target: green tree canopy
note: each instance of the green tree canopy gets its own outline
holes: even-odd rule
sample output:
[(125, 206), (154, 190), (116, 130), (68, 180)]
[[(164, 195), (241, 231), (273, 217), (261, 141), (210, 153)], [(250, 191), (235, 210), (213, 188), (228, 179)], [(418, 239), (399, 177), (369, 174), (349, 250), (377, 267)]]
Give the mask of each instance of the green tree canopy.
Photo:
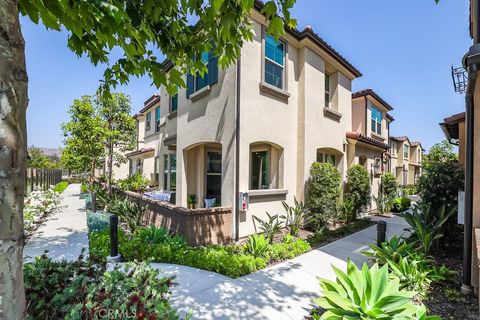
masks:
[(33, 168), (40, 168), (44, 169), (46, 168), (48, 169), (55, 168), (59, 167), (58, 159), (51, 157), (44, 153), (41, 149), (37, 147), (32, 146), (28, 148), (28, 153), (27, 166)]
[[(234, 1), (216, 0), (200, 1), (194, 0), (164, 1), (144, 0), (140, 1), (130, 0), (79, 1), (19, 0), (20, 13), (27, 16), (35, 23), (41, 21), (47, 28), (58, 30), (64, 28), (70, 32), (68, 39), (68, 47), (78, 55), (86, 54), (94, 65), (101, 63), (110, 63), (104, 72), (103, 89), (127, 83), (131, 76), (149, 75), (155, 86), (166, 85), (170, 93), (176, 92), (178, 86), (185, 86), (183, 75), (187, 72), (199, 72), (203, 75), (207, 70), (203, 60), (195, 58), (202, 52), (209, 52), (214, 44), (214, 53), (221, 67), (226, 67), (232, 64), (239, 56), (243, 43), (252, 39), (253, 35), (249, 15), (254, 6), (255, 0), (242, 0)], [(296, 20), (291, 18), (289, 12), (296, 0), (265, 1), (262, 12), (270, 22), (268, 31), (277, 38), (284, 33), (284, 26), (292, 28), (297, 26)], [(178, 67), (165, 74), (164, 66), (159, 60), (160, 52)], [(110, 52), (114, 49), (121, 51), (121, 58), (115, 61), (111, 60)]]
[(62, 153), (62, 162), (65, 167), (72, 170), (80, 172), (89, 172), (91, 183), (94, 177), (95, 169), (98, 165), (100, 159), (105, 155), (105, 139), (104, 124), (98, 112), (98, 107), (95, 103), (95, 99), (90, 96), (84, 96), (79, 99), (75, 99), (69, 111), (70, 117), (70, 121), (61, 125), (65, 138), (64, 142), (65, 146)]

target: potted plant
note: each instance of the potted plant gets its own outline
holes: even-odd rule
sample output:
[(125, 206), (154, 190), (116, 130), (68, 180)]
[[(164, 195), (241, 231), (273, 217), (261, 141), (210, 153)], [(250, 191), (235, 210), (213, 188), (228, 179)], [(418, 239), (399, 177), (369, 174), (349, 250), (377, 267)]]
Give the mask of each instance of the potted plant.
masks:
[(197, 196), (194, 194), (189, 194), (187, 197), (187, 204), (189, 209), (195, 209), (195, 206), (197, 202)]

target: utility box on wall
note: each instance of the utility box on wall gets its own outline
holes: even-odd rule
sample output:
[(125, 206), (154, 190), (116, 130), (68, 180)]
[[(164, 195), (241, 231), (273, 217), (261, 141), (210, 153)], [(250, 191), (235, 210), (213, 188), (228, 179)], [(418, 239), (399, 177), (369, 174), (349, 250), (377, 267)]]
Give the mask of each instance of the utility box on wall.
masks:
[(457, 222), (462, 225), (464, 224), (465, 210), (465, 192), (463, 191), (459, 191), (458, 194), (458, 213)]

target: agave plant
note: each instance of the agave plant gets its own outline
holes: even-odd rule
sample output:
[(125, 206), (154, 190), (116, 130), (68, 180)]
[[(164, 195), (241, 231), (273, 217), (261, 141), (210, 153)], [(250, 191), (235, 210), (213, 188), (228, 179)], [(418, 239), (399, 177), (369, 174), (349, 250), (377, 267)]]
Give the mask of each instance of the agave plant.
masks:
[(447, 211), (444, 205), (438, 212), (434, 212), (429, 205), (424, 205), (421, 207), (415, 205), (411, 212), (405, 212), (401, 215), (410, 226), (409, 230), (412, 234), (412, 235), (418, 242), (421, 248), (426, 255), (430, 254), (437, 244), (439, 239), (443, 238), (443, 233), (442, 229), (444, 225), (455, 212), (454, 209)]
[(397, 262), (401, 259), (400, 258), (408, 256), (412, 252), (413, 248), (413, 243), (407, 243), (404, 238), (399, 237), (395, 236), (390, 239), (386, 239), (386, 241), (382, 243), (380, 247), (374, 244), (370, 244), (371, 250), (366, 252), (362, 252), (362, 254), (369, 256), (371, 260), (382, 265), (386, 264), (390, 261)]
[(282, 205), (285, 207), (286, 214), (279, 217), (285, 220), (285, 226), (289, 228), (290, 234), (293, 236), (297, 236), (299, 232), (303, 225), (308, 223), (309, 218), (307, 209), (302, 202), (299, 202), (294, 196), (294, 206), (290, 207), (285, 201), (282, 201)]
[(273, 239), (275, 235), (282, 229), (282, 222), (278, 214), (276, 215), (270, 215), (267, 211), (266, 214), (268, 219), (264, 221), (253, 214), (252, 218), (256, 235), (258, 234), (257, 229), (256, 222), (259, 224), (258, 229), (260, 232), (264, 234), (267, 239), (269, 244), (273, 243)]
[(265, 255), (269, 251), (270, 247), (268, 241), (264, 235), (251, 235), (248, 239), (244, 246), (244, 251), (249, 254), (253, 255), (255, 257), (261, 257)]
[(431, 280), (428, 276), (429, 272), (427, 267), (422, 264), (426, 263), (418, 259), (410, 259), (407, 257), (402, 257), (398, 262), (388, 261), (388, 265), (392, 271), (392, 275), (400, 280), (400, 287), (403, 289), (412, 290), (417, 292), (423, 294), (428, 286), (431, 282)]
[(427, 320), (440, 319), (437, 317), (430, 317), (426, 315), (425, 308), (412, 302), (416, 292), (401, 289), (399, 279), (395, 277), (389, 277), (388, 269), (387, 265), (380, 267), (376, 263), (369, 269), (367, 264), (365, 263), (360, 271), (350, 259), (347, 264), (347, 273), (333, 267), (336, 277), (336, 281), (332, 281), (325, 279), (319, 279), (322, 290), (323, 296), (314, 300), (314, 303), (326, 311), (319, 319), (328, 319), (422, 319)]

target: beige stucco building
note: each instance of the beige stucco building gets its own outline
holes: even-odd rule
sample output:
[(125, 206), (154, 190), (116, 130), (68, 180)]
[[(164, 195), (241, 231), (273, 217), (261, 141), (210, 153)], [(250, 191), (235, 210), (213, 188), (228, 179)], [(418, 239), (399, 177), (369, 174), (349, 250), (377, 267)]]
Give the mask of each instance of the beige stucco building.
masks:
[[(187, 88), (181, 88), (175, 96), (170, 96), (162, 86), (159, 93), (146, 101), (144, 107), (136, 116), (138, 123), (138, 149), (128, 154), (129, 165), (118, 168), (120, 174), (139, 172), (156, 183), (160, 190), (175, 193), (176, 206), (187, 207), (187, 195), (195, 194), (198, 200), (197, 208), (212, 205), (212, 199), (220, 206), (232, 207), (235, 221), (232, 234), (241, 238), (255, 232), (251, 216), (266, 217), (266, 212), (273, 214), (284, 212), (281, 200), (293, 205), (294, 197), (303, 201), (305, 184), (311, 164), (316, 161), (330, 162), (345, 176), (348, 165), (349, 142), (346, 137), (352, 126), (352, 81), (362, 74), (307, 26), (303, 31), (289, 30), (278, 42), (265, 33), (267, 24), (257, 2), (251, 17), (254, 35), (253, 41), (244, 44), (239, 62), (225, 70), (218, 68), (216, 58), (209, 54), (202, 55), (210, 71), (204, 78), (194, 75), (186, 76)], [(167, 72), (175, 66), (166, 62)]]
[(397, 137), (390, 137), (389, 141), (390, 151), (389, 150), (390, 158), (390, 171), (397, 179), (397, 183), (402, 186), (415, 185), (422, 172), (422, 159), (424, 150), (420, 142), (416, 141), (411, 142), (407, 136), (401, 136)]
[[(381, 175), (385, 172), (388, 172), (388, 144), (390, 125), (394, 118), (388, 113), (394, 109), (372, 89), (366, 89), (352, 94), (352, 127), (346, 134), (348, 145), (348, 167), (357, 164), (365, 166), (370, 174), (372, 195), (378, 196)], [(371, 209), (375, 209), (375, 204), (372, 200), (371, 205)]]

